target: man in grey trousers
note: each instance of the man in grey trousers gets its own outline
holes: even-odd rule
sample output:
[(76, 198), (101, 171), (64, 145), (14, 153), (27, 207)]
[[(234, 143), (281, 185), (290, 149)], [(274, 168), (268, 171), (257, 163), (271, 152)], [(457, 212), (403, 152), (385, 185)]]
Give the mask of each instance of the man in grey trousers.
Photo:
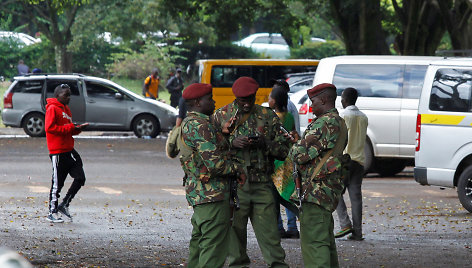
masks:
[(341, 114), (345, 121), (348, 131), (348, 143), (343, 153), (348, 153), (351, 157), (350, 167), (349, 165), (350, 175), (348, 181), (345, 181), (345, 186), (349, 193), (349, 197), (351, 202), (352, 218), (352, 225), (351, 223), (343, 197), (341, 197), (336, 210), (340, 224), (341, 230), (336, 233), (334, 237), (339, 238), (352, 233), (347, 239), (359, 241), (364, 239), (362, 235), (362, 197), (361, 188), (364, 172), (365, 155), (364, 150), (368, 120), (367, 116), (357, 108), (355, 104), (358, 96), (357, 91), (353, 88), (346, 88), (341, 95), (341, 102), (344, 110)]

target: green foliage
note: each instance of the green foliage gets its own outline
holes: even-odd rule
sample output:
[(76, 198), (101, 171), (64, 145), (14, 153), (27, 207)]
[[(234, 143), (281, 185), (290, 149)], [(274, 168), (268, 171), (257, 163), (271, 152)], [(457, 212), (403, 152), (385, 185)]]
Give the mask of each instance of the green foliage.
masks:
[(321, 59), (327, 57), (342, 55), (346, 55), (346, 50), (343, 44), (339, 41), (328, 41), (324, 43), (308, 43), (300, 48), (291, 50), (291, 58), (300, 59)]
[(239, 59), (260, 58), (260, 55), (254, 52), (249, 48), (237, 46), (230, 43), (224, 43), (222, 44), (213, 46), (204, 44), (199, 44), (195, 46), (189, 45), (184, 45), (185, 49), (181, 55), (181, 59), (176, 62), (176, 65), (185, 66), (190, 66), (187, 79), (190, 83), (198, 81), (198, 66), (196, 66), (196, 62), (201, 59)]
[(113, 63), (112, 54), (121, 53), (125, 51), (124, 48), (108, 43), (101, 38), (97, 38), (93, 36), (89, 36), (73, 42), (73, 44), (70, 48), (73, 60), (72, 67), (73, 72), (95, 75), (96, 76), (106, 76), (107, 70), (106, 66)]
[(109, 72), (116, 76), (134, 79), (142, 79), (151, 73), (153, 68), (158, 68), (161, 77), (168, 77), (169, 71), (175, 69), (175, 62), (185, 59), (179, 54), (186, 50), (185, 49), (170, 45), (166, 46), (159, 46), (152, 41), (144, 46), (143, 52), (135, 51), (129, 49), (125, 52), (112, 54), (113, 63), (107, 65)]
[(30, 68), (30, 72), (35, 68), (40, 68), (44, 72), (52, 72), (55, 70), (54, 55), (53, 49), (52, 49), (48, 40), (43, 40), (42, 42), (28, 46), (24, 46), (12, 40), (4, 42), (0, 42), (0, 55), (2, 55), (3, 59), (0, 63), (0, 70), (3, 70), (0, 74), (5, 77), (5, 79), (11, 78), (17, 74), (17, 68), (18, 61), (22, 59)]

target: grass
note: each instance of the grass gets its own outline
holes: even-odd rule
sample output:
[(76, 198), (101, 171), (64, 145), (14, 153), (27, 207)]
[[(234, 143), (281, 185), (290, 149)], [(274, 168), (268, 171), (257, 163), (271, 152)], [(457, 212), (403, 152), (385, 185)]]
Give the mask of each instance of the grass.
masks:
[[(142, 80), (135, 80), (124, 78), (112, 78), (111, 80), (116, 83), (124, 87), (129, 90), (130, 90), (139, 95), (142, 95), (142, 89), (144, 81), (144, 79)], [(167, 82), (162, 80), (160, 81), (159, 90), (159, 99), (163, 100), (168, 104), (170, 104), (170, 96), (169, 92), (165, 88), (165, 82)]]
[[(142, 95), (142, 87), (145, 80), (135, 80), (123, 78), (111, 78), (112, 81), (139, 95)], [(161, 80), (159, 88), (159, 99), (163, 100), (165, 103), (170, 104), (170, 96), (169, 92), (165, 88), (165, 81)], [(0, 108), (3, 109), (3, 97), (6, 90), (7, 90), (11, 83), (10, 81), (0, 82), (0, 95), (2, 98), (0, 101)], [(0, 117), (0, 127), (5, 127), (2, 122)]]

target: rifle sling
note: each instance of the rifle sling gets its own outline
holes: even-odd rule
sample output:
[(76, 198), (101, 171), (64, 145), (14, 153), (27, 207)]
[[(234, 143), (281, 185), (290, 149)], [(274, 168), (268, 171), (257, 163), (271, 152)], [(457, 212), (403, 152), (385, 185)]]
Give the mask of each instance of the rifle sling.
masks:
[(344, 148), (343, 144), (347, 136), (347, 128), (345, 124), (340, 124), (340, 132), (339, 137), (335, 145), (335, 147), (327, 152), (316, 167), (315, 170), (310, 179), (310, 181), (313, 181), (314, 179), (318, 174), (321, 168), (326, 162), (331, 155), (332, 155), (335, 151), (337, 155), (341, 154), (343, 152)]

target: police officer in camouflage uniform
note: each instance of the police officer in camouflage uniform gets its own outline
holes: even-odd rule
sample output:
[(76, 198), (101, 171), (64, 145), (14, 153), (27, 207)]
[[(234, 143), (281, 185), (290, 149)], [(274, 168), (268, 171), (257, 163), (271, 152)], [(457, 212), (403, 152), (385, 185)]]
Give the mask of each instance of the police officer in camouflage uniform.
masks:
[[(302, 209), (300, 214), (301, 240), (302, 255), (305, 267), (339, 267), (335, 241), (333, 232), (334, 224), (332, 213), (336, 208), (344, 186), (341, 177), (342, 152), (347, 143), (347, 129), (344, 121), (339, 115), (335, 107), (336, 89), (333, 84), (323, 83), (307, 91), (312, 103), (312, 108), (316, 118), (308, 126), (302, 138), (291, 148), (289, 156), (298, 166), (298, 170), (302, 180), (301, 194), (302, 200)], [(313, 177), (316, 168), (326, 154), (331, 151), (325, 163), (320, 166), (319, 172)]]
[(271, 267), (288, 267), (284, 261), (285, 253), (280, 244), (280, 235), (278, 231), (276, 210), (273, 192), (273, 184), (270, 176), (274, 171), (274, 159), (283, 160), (287, 156), (289, 142), (280, 129), (281, 124), (276, 114), (270, 109), (255, 104), (255, 95), (259, 87), (258, 83), (251, 77), (241, 77), (234, 82), (232, 89), (237, 100), (217, 110), (212, 117), (214, 125), (220, 129), (230, 120), (235, 120), (230, 129), (231, 133), (227, 137), (232, 149), (243, 162), (247, 172), (248, 180), (245, 185), (239, 187), (238, 192), (240, 203), (240, 209), (235, 212), (233, 224), (230, 233), (229, 267), (249, 267), (250, 261), (246, 251), (247, 247), (247, 229), (248, 219), (250, 219), (260, 248), (266, 263)]
[(230, 226), (229, 181), (225, 175), (234, 174), (239, 174), (240, 183), (244, 183), (245, 179), (242, 167), (232, 160), (228, 150), (221, 150), (225, 147), (220, 143), (226, 143), (224, 138), (218, 139), (217, 134), (209, 121), (209, 117), (215, 109), (215, 103), (212, 97), (212, 86), (207, 84), (192, 84), (185, 89), (183, 94), (188, 110), (187, 117), (182, 121), (181, 165), (187, 177), (185, 184), (187, 201), (193, 208), (194, 212), (191, 221), (193, 227), (192, 236), (190, 241), (188, 267), (222, 267), (228, 254), (228, 238)]

